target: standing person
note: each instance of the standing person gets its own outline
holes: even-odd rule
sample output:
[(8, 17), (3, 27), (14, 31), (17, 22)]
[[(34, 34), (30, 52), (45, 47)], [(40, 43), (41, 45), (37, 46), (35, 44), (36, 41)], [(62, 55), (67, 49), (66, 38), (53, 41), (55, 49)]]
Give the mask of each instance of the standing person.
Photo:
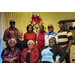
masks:
[(7, 45), (8, 40), (10, 40), (12, 38), (16, 39), (17, 38), (18, 30), (19, 29), (15, 28), (15, 21), (14, 20), (10, 20), (10, 27), (9, 28), (5, 30), (4, 34), (3, 39), (6, 43)]
[(65, 29), (65, 22), (64, 21), (60, 21), (58, 22), (59, 26), (60, 30), (59, 30), (57, 35), (58, 37), (58, 44), (61, 48), (62, 47), (66, 54), (66, 59), (65, 57), (66, 63), (70, 63), (70, 48), (72, 44), (73, 37), (71, 32), (69, 31), (71, 30)]
[(36, 41), (36, 34), (37, 33), (33, 32), (33, 26), (29, 24), (27, 27), (27, 31), (24, 35), (24, 37), (27, 41), (32, 40), (34, 41), (34, 48), (37, 48)]
[(66, 22), (65, 27), (65, 29), (68, 29), (68, 24)]
[(39, 58), (41, 55), (41, 51), (44, 46), (45, 41), (45, 37), (44, 37), (46, 32), (44, 31), (44, 27), (45, 26), (41, 25), (39, 27), (39, 32), (37, 34), (37, 42), (39, 53)]
[(20, 63), (20, 59), (21, 53), (20, 49), (16, 47), (15, 46), (17, 42), (14, 38), (11, 38), (8, 42), (9, 46), (2, 51), (2, 56), (1, 54), (2, 62), (5, 63)]
[(39, 58), (39, 52), (37, 48), (34, 48), (34, 41), (32, 40), (30, 40), (27, 42), (28, 48), (23, 49), (21, 58), (21, 62), (24, 63), (37, 63)]
[(23, 36), (23, 32), (24, 31), (20, 30), (18, 32), (18, 38), (16, 40), (17, 42), (16, 47), (18, 47), (21, 51), (22, 52), (24, 48), (27, 48), (27, 41)]
[(57, 34), (53, 31), (54, 29), (53, 25), (49, 24), (48, 27), (48, 31), (45, 35), (45, 46), (48, 46), (49, 44), (49, 39), (52, 37), (56, 37)]

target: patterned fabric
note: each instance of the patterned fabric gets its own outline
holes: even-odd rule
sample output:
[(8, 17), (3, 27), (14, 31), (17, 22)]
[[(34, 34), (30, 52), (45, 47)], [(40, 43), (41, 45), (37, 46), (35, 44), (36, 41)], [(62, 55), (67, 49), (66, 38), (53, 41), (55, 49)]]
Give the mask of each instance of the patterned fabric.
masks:
[[(4, 62), (4, 58), (9, 58), (7, 59), (13, 58), (19, 56), (20, 58), (21, 54), (21, 50), (20, 52), (19, 48), (16, 47), (14, 51), (13, 52), (10, 48), (6, 48), (2, 51), (2, 55), (1, 56), (3, 60), (3, 63), (10, 63), (5, 61)], [(14, 63), (19, 63), (20, 61), (20, 59), (16, 60), (14, 60)]]
[(69, 40), (73, 40), (73, 37), (71, 32), (69, 31), (71, 30), (65, 29), (61, 32), (62, 31), (58, 31), (58, 35), (57, 33), (58, 38), (58, 42), (59, 46), (63, 48), (67, 46), (68, 46)]

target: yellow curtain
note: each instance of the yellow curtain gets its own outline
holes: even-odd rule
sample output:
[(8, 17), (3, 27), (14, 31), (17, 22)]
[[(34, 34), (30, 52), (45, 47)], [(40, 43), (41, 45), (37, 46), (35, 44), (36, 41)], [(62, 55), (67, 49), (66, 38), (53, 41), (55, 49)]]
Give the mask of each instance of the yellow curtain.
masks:
[[(3, 24), (3, 33), (4, 35), (4, 31), (8, 28), (9, 28), (10, 24), (9, 26), (9, 21), (13, 19), (14, 21), (15, 19), (16, 24), (15, 22), (15, 27), (19, 29), (19, 30), (23, 30), (23, 34), (24, 33), (26, 32), (26, 28), (29, 23), (30, 25), (31, 17), (31, 12), (2, 12), (2, 16)], [(3, 43), (3, 49), (6, 47), (5, 44), (4, 40)]]

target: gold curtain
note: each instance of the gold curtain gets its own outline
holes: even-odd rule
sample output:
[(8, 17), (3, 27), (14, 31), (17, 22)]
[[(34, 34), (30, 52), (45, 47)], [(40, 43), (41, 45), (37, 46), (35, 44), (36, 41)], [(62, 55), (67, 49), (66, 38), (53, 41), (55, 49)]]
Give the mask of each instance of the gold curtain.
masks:
[[(23, 34), (24, 33), (26, 32), (26, 28), (29, 23), (30, 25), (31, 17), (31, 12), (2, 12), (2, 16), (3, 24), (3, 33), (4, 35), (4, 31), (8, 28), (9, 28), (10, 24), (9, 26), (9, 21), (13, 19), (14, 21), (15, 19), (16, 24), (15, 22), (15, 27), (19, 29), (19, 30), (23, 30)], [(3, 49), (6, 47), (5, 44), (4, 40), (3, 43)]]

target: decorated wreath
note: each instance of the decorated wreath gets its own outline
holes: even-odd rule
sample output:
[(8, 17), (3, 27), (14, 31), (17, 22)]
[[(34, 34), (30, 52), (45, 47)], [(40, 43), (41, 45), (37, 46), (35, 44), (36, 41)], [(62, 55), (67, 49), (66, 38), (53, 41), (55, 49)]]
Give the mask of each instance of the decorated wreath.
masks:
[[(45, 23), (42, 22), (42, 20), (39, 14), (34, 14), (36, 15), (33, 14), (31, 18), (33, 20), (31, 21), (30, 22), (33, 27), (33, 31), (36, 32), (40, 31), (39, 30), (39, 26)], [(46, 27), (44, 27), (44, 30), (46, 30)]]

